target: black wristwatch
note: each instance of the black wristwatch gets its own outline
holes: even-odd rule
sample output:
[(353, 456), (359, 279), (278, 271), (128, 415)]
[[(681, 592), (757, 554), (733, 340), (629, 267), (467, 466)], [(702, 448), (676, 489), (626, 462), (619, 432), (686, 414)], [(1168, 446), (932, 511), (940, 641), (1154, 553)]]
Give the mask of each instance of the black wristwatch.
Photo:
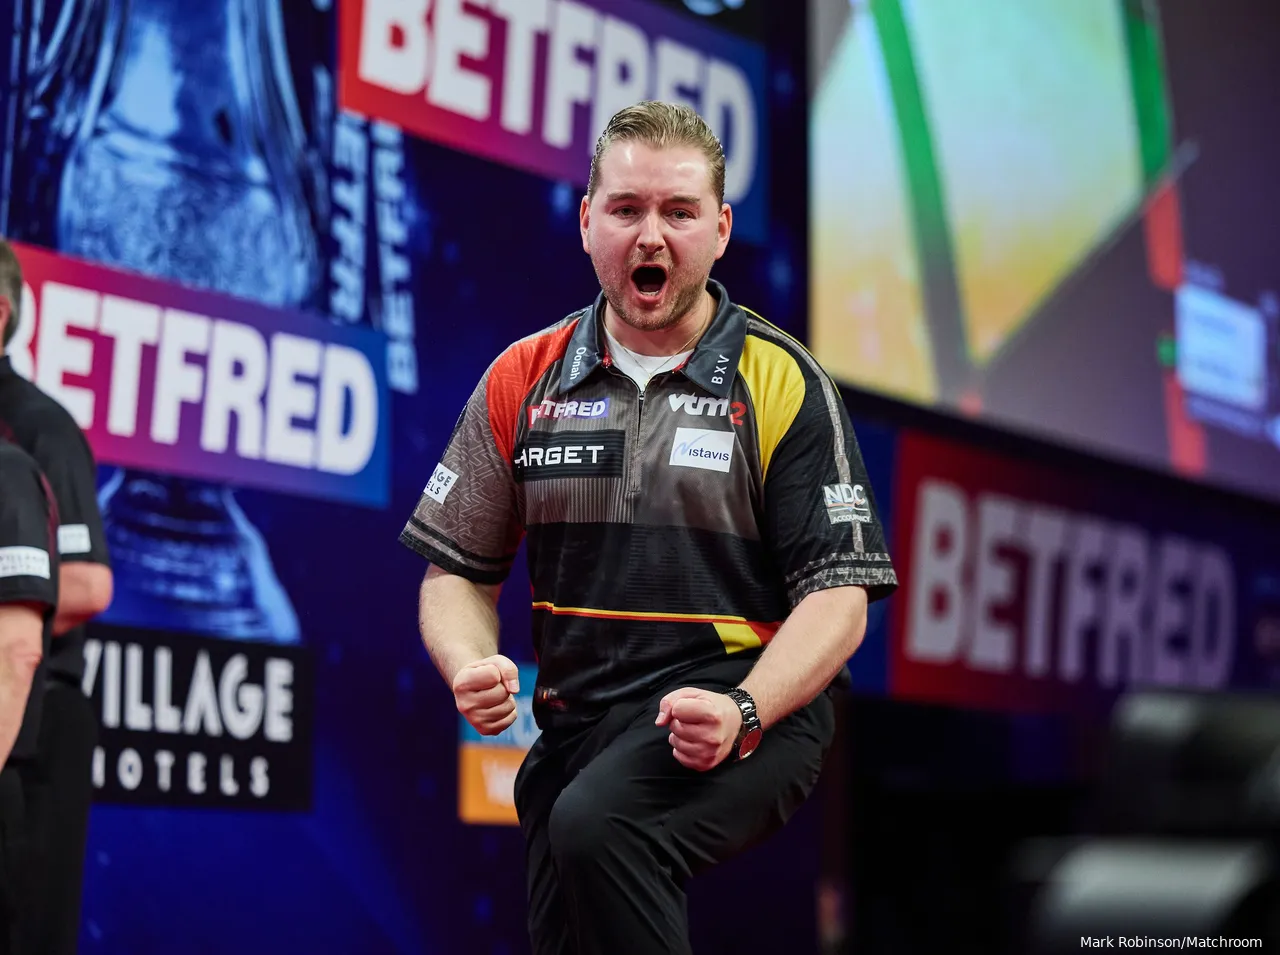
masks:
[(739, 708), (742, 714), (742, 725), (735, 739), (732, 752), (738, 760), (747, 758), (757, 747), (762, 736), (762, 725), (757, 713), (755, 702), (750, 694), (740, 688), (734, 688), (725, 692)]

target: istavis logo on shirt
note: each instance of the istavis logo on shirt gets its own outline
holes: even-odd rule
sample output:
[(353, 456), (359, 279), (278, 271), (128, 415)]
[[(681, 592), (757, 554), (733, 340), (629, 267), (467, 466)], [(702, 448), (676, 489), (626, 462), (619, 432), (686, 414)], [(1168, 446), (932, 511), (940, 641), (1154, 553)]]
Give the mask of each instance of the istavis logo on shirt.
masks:
[(730, 431), (702, 429), (676, 428), (668, 465), (729, 473), (731, 468), (736, 442), (735, 432)]
[(525, 441), (518, 445), (513, 463), (514, 478), (519, 482), (556, 478), (591, 477), (619, 477), (623, 473), (626, 433), (622, 429), (562, 432), (530, 432)]

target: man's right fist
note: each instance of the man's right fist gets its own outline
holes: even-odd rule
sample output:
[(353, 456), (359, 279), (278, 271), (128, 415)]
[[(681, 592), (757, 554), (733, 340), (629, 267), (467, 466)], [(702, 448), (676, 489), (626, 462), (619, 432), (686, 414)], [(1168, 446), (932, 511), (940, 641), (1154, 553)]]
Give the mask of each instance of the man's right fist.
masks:
[(517, 714), (514, 694), (519, 693), (518, 668), (514, 662), (502, 655), (494, 655), (469, 664), (456, 673), (452, 686), (457, 709), (478, 733), (485, 735), (496, 735), (514, 724)]

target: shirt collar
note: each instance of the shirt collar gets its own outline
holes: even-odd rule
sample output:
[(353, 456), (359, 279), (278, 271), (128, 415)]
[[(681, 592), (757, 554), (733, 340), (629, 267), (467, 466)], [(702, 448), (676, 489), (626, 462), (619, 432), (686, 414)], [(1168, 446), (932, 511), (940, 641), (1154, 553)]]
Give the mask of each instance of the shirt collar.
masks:
[[(712, 321), (688, 360), (680, 369), (690, 380), (717, 397), (728, 397), (745, 342), (746, 326), (745, 314), (731, 302), (724, 285), (709, 278), (707, 288), (718, 302)], [(566, 394), (586, 380), (603, 361), (605, 353), (602, 331), (605, 299), (602, 291), (593, 306), (583, 311), (565, 354), (561, 373), (560, 392)]]
[(10, 356), (6, 355), (0, 356), (0, 380), (11, 374), (16, 374), (13, 369)]

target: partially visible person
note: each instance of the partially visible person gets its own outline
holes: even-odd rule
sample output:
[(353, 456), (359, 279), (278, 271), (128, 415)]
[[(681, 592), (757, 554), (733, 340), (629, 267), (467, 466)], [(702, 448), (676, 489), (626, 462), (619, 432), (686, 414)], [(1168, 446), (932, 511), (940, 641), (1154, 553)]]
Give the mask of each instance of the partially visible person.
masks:
[(0, 437), (7, 437), (31, 455), (49, 482), (61, 520), (56, 543), (60, 558), (59, 601), (53, 627), (54, 641), (47, 662), (48, 684), (36, 771), (28, 778), (28, 799), (42, 810), (33, 821), (32, 847), (41, 884), (34, 893), (37, 907), (28, 923), (35, 934), (24, 942), (25, 950), (37, 955), (75, 955), (79, 935), (82, 885), (92, 789), (91, 764), (98, 731), (96, 718), (81, 686), (84, 673), (84, 624), (110, 606), (113, 580), (97, 498), (96, 463), (85, 436), (64, 407), (14, 370), (5, 350), (19, 328), (23, 281), (21, 267), (12, 246), (0, 239)]
[(23, 778), (32, 772), (36, 761), (44, 690), (43, 660), (50, 646), (58, 596), (58, 560), (56, 550), (56, 507), (36, 463), (18, 447), (0, 439), (0, 766), (0, 955), (17, 952), (19, 924), (29, 912), (32, 882), (28, 865), (28, 823)]

